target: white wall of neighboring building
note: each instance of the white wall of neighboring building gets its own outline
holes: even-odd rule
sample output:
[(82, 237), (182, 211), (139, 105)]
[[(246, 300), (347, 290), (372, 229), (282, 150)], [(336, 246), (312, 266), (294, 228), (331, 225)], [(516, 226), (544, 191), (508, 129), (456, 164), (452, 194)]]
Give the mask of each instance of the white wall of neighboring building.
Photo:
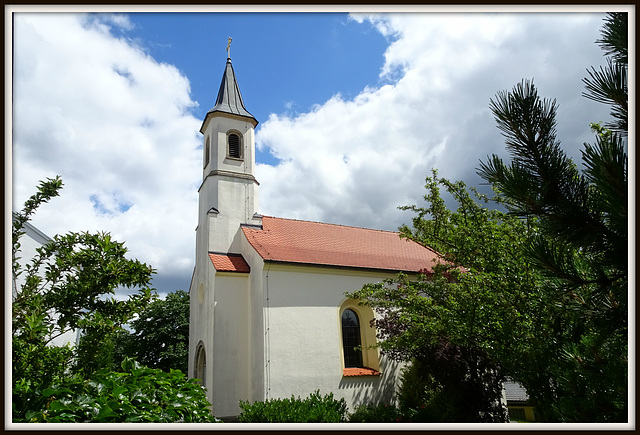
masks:
[[(19, 239), (20, 247), (20, 252), (16, 255), (21, 258), (18, 261), (23, 271), (26, 265), (30, 263), (37, 253), (37, 249), (52, 240), (46, 235), (29, 223), (27, 221), (22, 229), (25, 234)], [(75, 330), (70, 330), (50, 341), (50, 345), (55, 346), (63, 346), (69, 343), (75, 346), (79, 333)], [(12, 301), (16, 296), (18, 291), (25, 282), (24, 272), (15, 278), (12, 277)]]

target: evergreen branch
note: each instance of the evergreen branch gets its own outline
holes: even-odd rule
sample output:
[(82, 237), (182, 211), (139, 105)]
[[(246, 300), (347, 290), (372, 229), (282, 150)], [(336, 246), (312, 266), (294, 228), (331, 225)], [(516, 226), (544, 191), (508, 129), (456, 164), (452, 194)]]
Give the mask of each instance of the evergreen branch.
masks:
[(628, 13), (624, 12), (608, 13), (605, 19), (605, 24), (601, 32), (602, 38), (596, 41), (605, 52), (606, 56), (612, 56), (616, 62), (626, 65), (628, 64)]
[(628, 130), (628, 99), (627, 76), (627, 70), (624, 65), (615, 62), (611, 59), (607, 59), (607, 67), (600, 67), (599, 71), (592, 67), (591, 70), (586, 70), (591, 78), (584, 78), (583, 81), (587, 92), (583, 92), (583, 96), (594, 101), (612, 106), (611, 116), (618, 121), (607, 123), (606, 126), (624, 133)]

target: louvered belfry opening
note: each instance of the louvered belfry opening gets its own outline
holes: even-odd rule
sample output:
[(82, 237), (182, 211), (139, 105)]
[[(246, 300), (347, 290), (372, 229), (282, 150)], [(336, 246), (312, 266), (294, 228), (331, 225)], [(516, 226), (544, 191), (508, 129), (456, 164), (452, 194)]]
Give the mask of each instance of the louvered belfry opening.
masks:
[(206, 143), (204, 151), (204, 168), (206, 168), (209, 163), (210, 159), (211, 149), (210, 143), (210, 139), (208, 136), (206, 139)]
[(229, 153), (229, 157), (236, 158), (241, 158), (241, 143), (239, 135), (234, 133), (230, 133), (228, 137)]

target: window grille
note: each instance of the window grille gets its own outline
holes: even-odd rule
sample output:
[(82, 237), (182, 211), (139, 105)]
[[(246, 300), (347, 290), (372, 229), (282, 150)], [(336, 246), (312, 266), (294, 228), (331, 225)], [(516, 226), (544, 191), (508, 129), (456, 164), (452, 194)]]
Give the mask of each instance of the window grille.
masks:
[(360, 349), (361, 343), (360, 326), (357, 314), (352, 309), (346, 309), (342, 315), (342, 328), (343, 346), (345, 367), (362, 367), (363, 363), (362, 350)]

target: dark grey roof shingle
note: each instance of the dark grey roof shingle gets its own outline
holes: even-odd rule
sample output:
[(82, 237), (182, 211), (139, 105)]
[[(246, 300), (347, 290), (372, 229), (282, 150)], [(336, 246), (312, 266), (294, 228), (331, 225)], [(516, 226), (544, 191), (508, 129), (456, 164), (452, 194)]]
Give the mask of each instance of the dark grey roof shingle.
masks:
[(222, 112), (250, 118), (254, 120), (256, 125), (258, 122), (253, 115), (246, 110), (237, 82), (234, 70), (230, 59), (228, 58), (220, 86), (215, 105), (206, 115), (205, 120), (211, 114), (215, 112)]
[(506, 395), (507, 402), (526, 402), (529, 398), (527, 393), (524, 387), (523, 387), (518, 383), (511, 381), (505, 381), (503, 385)]

